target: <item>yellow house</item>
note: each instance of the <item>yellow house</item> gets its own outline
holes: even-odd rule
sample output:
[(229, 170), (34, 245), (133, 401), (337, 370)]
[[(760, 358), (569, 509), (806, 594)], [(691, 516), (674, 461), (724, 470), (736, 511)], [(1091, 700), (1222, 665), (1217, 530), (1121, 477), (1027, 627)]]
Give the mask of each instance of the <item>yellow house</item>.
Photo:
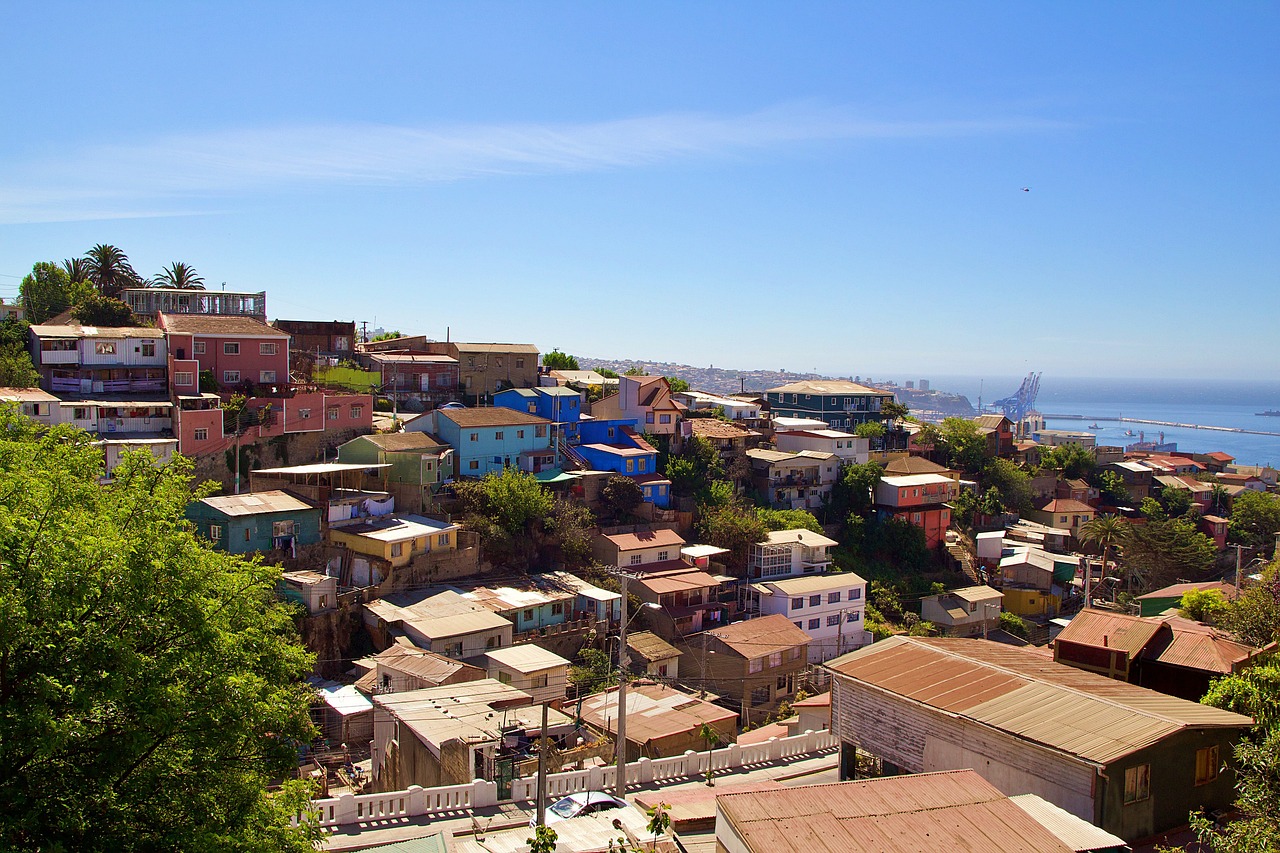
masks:
[(1062, 602), (1058, 595), (1037, 589), (1031, 588), (1013, 588), (1007, 587), (1002, 590), (1003, 594), (1003, 610), (1021, 616), (1044, 616), (1053, 617), (1058, 614)]
[(369, 522), (329, 528), (329, 538), (333, 543), (342, 545), (356, 553), (386, 562), (393, 568), (405, 566), (416, 556), (433, 551), (456, 550), (458, 525), (409, 514), (373, 518)]

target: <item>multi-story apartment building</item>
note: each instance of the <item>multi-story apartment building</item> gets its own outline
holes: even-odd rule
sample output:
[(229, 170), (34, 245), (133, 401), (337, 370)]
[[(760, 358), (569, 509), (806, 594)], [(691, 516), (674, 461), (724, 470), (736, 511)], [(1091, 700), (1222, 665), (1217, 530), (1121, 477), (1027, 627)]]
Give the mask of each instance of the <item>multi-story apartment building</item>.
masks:
[(63, 325), (42, 324), (30, 326), (31, 357), (40, 375), (42, 387), (56, 394), (131, 394), (146, 393), (167, 396), (166, 373), (168, 350), (164, 331), (156, 328), (84, 326), (72, 323)]
[(807, 380), (791, 383), (767, 390), (766, 397), (773, 415), (796, 418), (811, 418), (823, 420), (833, 429), (851, 428), (868, 421), (882, 422), (885, 418), (881, 413), (882, 405), (895, 399), (893, 393), (844, 380)]
[(920, 474), (882, 478), (875, 491), (876, 511), (883, 517), (889, 516), (910, 522), (923, 529), (928, 547), (941, 547), (951, 519), (949, 503), (957, 496), (958, 484), (950, 478), (939, 474)]
[(834, 454), (808, 450), (793, 453), (763, 449), (753, 449), (746, 452), (752, 466), (754, 483), (757, 490), (766, 496), (773, 507), (789, 509), (811, 509), (821, 507), (828, 498), (832, 487), (839, 475), (840, 461)]
[(491, 395), (508, 388), (529, 388), (538, 386), (539, 350), (533, 344), (441, 342), (433, 341), (422, 344), (424, 352), (450, 356), (458, 361), (459, 377), (463, 393), (472, 400), (488, 399)]
[(775, 433), (774, 441), (777, 451), (797, 453), (806, 450), (831, 454), (837, 457), (841, 464), (864, 464), (869, 460), (870, 441), (841, 430), (809, 430), (779, 431)]

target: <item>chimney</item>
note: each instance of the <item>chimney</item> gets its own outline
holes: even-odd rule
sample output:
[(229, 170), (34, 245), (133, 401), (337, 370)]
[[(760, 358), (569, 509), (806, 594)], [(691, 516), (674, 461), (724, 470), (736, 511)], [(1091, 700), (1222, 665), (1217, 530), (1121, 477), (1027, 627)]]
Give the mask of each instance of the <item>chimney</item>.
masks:
[(1102, 644), (1104, 648), (1108, 647), (1108, 637), (1104, 634), (1102, 640)]

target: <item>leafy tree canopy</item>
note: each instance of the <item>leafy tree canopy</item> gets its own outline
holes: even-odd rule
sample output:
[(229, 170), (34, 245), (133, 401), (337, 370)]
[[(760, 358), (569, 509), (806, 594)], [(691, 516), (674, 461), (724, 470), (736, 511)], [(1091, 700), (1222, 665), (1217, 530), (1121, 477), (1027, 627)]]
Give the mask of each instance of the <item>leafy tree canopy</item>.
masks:
[(192, 496), (190, 462), (180, 457), (158, 469), (148, 453), (128, 454), (108, 488), (98, 484), (103, 458), (85, 433), (61, 425), (38, 437), (28, 421), (0, 412), (0, 632), (0, 828), (0, 848), (8, 850), (156, 850), (311, 851), (314, 831), (289, 826), (290, 815), (305, 804), (305, 792), (296, 781), (269, 795), (265, 787), (295, 769), (297, 746), (312, 738), (309, 691), (303, 681), (313, 661), (296, 641), (291, 609), (274, 598), (279, 570), (215, 551), (196, 537), (182, 513)]
[(1033, 501), (1030, 475), (1009, 459), (992, 458), (987, 461), (982, 474), (982, 485), (997, 489), (1002, 505), (1023, 514), (1033, 509)]
[(877, 421), (869, 421), (856, 425), (854, 432), (857, 437), (869, 439), (873, 441), (878, 440), (883, 438), (887, 431), (884, 425)]
[(97, 244), (86, 253), (83, 262), (83, 268), (90, 282), (97, 288), (99, 295), (109, 298), (118, 298), (124, 289), (143, 285), (143, 280), (132, 267), (127, 256), (123, 251), (114, 246), (106, 244)]
[(896, 399), (882, 404), (881, 409), (881, 414), (892, 420), (902, 419), (908, 417), (910, 413), (909, 407)]
[(755, 511), (769, 532), (774, 531), (804, 529), (823, 534), (823, 529), (817, 518), (809, 511), (801, 509), (774, 509), (760, 508)]
[(1184, 593), (1179, 603), (1179, 613), (1182, 617), (1200, 622), (1208, 623), (1212, 622), (1225, 611), (1227, 603), (1226, 599), (1218, 589), (1201, 590), (1193, 589)]
[(831, 498), (831, 508), (839, 518), (851, 513), (861, 516), (869, 512), (874, 502), (874, 492), (884, 473), (883, 467), (873, 461), (861, 464), (846, 464), (841, 467), (838, 478), (832, 489)]
[(27, 323), (42, 323), (66, 310), (92, 292), (92, 287), (82, 282), (73, 282), (66, 269), (53, 262), (39, 262), (34, 265), (31, 273), (24, 277), (19, 286), (19, 296)]
[(173, 262), (162, 270), (152, 281), (153, 286), (167, 288), (204, 290), (204, 280), (193, 267), (183, 262)]
[(1214, 542), (1197, 530), (1194, 522), (1183, 519), (1151, 520), (1141, 525), (1129, 525), (1124, 541), (1124, 562), (1127, 570), (1133, 572), (1143, 591), (1149, 591), (1174, 583), (1180, 578), (1203, 579), (1212, 567), (1217, 553)]
[(728, 549), (730, 554), (726, 562), (739, 570), (745, 570), (751, 546), (764, 540), (768, 531), (765, 522), (751, 508), (735, 502), (721, 507), (706, 509), (699, 514), (697, 529), (700, 538), (709, 544)]
[(602, 377), (615, 379), (619, 378), (619, 374), (615, 371), (611, 369), (602, 367), (596, 369), (596, 372), (600, 374)]
[(671, 393), (676, 393), (687, 392), (690, 388), (689, 383), (683, 379), (673, 376), (666, 377)]
[(1232, 541), (1256, 547), (1261, 547), (1265, 553), (1270, 553), (1274, 546), (1276, 532), (1280, 530), (1280, 497), (1274, 494), (1245, 490), (1236, 496), (1230, 517), (1229, 534)]
[(542, 355), (542, 364), (549, 369), (556, 370), (580, 370), (579, 363), (576, 357), (562, 352), (556, 349)]
[(629, 376), (645, 376), (649, 375), (649, 372), (640, 367), (631, 367), (624, 372), (624, 375)]
[(633, 512), (643, 501), (643, 492), (639, 484), (633, 478), (617, 475), (608, 478), (601, 488), (600, 498), (606, 509), (614, 518), (622, 518)]
[(72, 308), (72, 315), (76, 322), (86, 325), (108, 327), (130, 326), (137, 322), (129, 306), (118, 299), (90, 294)]
[(1060, 471), (1063, 476), (1069, 479), (1076, 479), (1085, 477), (1096, 467), (1096, 460), (1093, 454), (1089, 449), (1077, 444), (1063, 444), (1041, 452), (1041, 467)]
[(395, 339), (403, 337), (403, 333), (398, 330), (393, 331), (384, 332), (371, 338), (372, 342)]
[(950, 466), (975, 475), (982, 470), (987, 458), (987, 439), (978, 430), (977, 424), (969, 420), (956, 417), (947, 417), (941, 424), (938, 431), (942, 446), (946, 449)]

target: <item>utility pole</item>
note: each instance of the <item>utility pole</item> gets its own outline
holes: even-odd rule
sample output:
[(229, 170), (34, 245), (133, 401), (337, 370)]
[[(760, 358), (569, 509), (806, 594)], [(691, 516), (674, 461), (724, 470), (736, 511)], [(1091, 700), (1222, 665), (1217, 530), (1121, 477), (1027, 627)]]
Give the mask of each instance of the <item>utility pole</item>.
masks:
[(547, 734), (548, 724), (548, 704), (543, 701), (541, 709), (541, 730), (537, 784), (536, 805), (537, 826), (545, 826), (545, 821), (547, 786), (547, 758), (549, 739)]
[(620, 571), (621, 581), (621, 618), (619, 638), (619, 670), (617, 747), (617, 795), (621, 800), (626, 798), (626, 766), (627, 762), (626, 727), (626, 703), (627, 669), (629, 658), (627, 654), (626, 636), (628, 617), (628, 574)]
[(1242, 587), (1242, 550), (1252, 547), (1238, 544), (1228, 546), (1236, 549), (1237, 553), (1236, 559), (1235, 582), (1236, 592), (1238, 597)]
[(369, 321), (361, 321), (362, 330), (361, 341), (365, 343), (369, 341), (367, 326)]
[(1092, 568), (1090, 558), (1086, 556), (1083, 558), (1085, 575), (1084, 581), (1085, 601), (1085, 609), (1091, 607), (1092, 585)]

